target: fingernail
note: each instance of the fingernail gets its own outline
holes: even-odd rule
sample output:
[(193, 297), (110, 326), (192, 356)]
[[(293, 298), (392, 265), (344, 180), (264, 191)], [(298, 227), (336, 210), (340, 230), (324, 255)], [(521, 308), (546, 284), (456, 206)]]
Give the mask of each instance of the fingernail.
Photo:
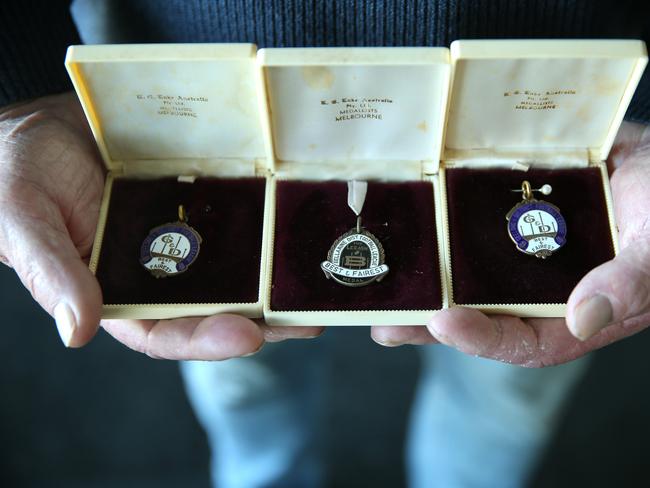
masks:
[(441, 343), (453, 347), (458, 347), (456, 343), (451, 340), (448, 336), (437, 328), (437, 320), (441, 320), (442, 317), (449, 313), (449, 309), (443, 309), (436, 312), (432, 317), (426, 327), (434, 338)]
[(378, 338), (373, 335), (372, 337), (373, 341), (379, 345), (386, 347), (396, 347), (404, 345), (405, 341), (395, 341), (393, 337), (392, 338), (390, 334), (386, 337), (380, 337)]
[(572, 334), (577, 338), (583, 341), (587, 340), (609, 324), (611, 323), (613, 316), (613, 310), (610, 302), (604, 295), (595, 295), (590, 298), (583, 300), (576, 308), (574, 313), (573, 324), (569, 324)]
[(309, 336), (305, 336), (304, 339), (315, 339), (320, 337), (324, 334), (325, 330), (325, 329), (320, 330), (317, 334)]
[(258, 353), (263, 348), (266, 343), (265, 341), (262, 341), (258, 348), (252, 352), (239, 356), (243, 358), (252, 356)]
[(59, 303), (54, 310), (54, 316), (59, 334), (63, 343), (66, 347), (70, 347), (71, 340), (77, 325), (75, 316), (70, 307), (64, 303)]
[(438, 331), (432, 326), (427, 326), (428, 329), (435, 340), (442, 344), (456, 348), (461, 347), (447, 335)]

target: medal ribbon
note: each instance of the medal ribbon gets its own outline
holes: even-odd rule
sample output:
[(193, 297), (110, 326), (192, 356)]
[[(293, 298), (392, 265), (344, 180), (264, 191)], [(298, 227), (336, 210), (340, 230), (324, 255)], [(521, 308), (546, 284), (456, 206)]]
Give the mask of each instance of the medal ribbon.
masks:
[(354, 180), (352, 181), (348, 181), (348, 205), (357, 216), (361, 214), (367, 193), (367, 189), (368, 183), (364, 181), (358, 181)]

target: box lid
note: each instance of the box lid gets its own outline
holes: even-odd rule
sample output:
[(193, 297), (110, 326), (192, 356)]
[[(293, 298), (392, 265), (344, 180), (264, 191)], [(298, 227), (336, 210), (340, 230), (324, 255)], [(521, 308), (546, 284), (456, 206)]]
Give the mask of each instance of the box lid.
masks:
[(507, 40), (455, 41), (451, 46), (453, 77), (445, 139), (445, 159), (462, 158), (475, 153), (507, 154), (530, 150), (539, 153), (571, 150), (588, 151), (589, 159), (598, 161), (606, 159), (624, 115), (647, 62), (646, 46), (642, 41), (616, 40)]
[[(270, 122), (276, 161), (279, 166), (284, 162), (306, 163), (339, 162), (348, 164), (376, 162), (439, 162), (450, 74), (448, 48), (280, 48), (260, 49), (258, 59), (263, 70), (270, 111)], [(375, 171), (376, 176), (381, 176), (382, 171)]]
[(231, 166), (242, 164), (250, 165), (251, 161), (265, 156), (265, 145), (260, 113), (257, 73), (255, 62), (256, 47), (251, 44), (150, 44), (146, 45), (100, 45), (72, 46), (67, 50), (66, 65), (78, 93), (105, 162), (109, 170), (142, 162), (157, 164), (170, 164), (181, 169), (205, 161), (230, 161)]

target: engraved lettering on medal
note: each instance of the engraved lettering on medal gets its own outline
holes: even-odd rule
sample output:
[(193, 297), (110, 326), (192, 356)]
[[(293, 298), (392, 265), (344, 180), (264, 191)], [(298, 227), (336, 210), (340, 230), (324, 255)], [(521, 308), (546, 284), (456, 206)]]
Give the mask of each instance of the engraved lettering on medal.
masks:
[(161, 236), (154, 240), (150, 249), (151, 254), (154, 258), (167, 259), (178, 262), (182, 260), (188, 252), (191, 246), (189, 240), (181, 234), (175, 233), (169, 233)]
[(504, 92), (503, 97), (513, 97), (515, 101), (514, 110), (557, 110), (560, 106), (560, 99), (565, 96), (577, 95), (577, 90), (571, 89), (535, 90), (521, 90), (517, 89)]
[(153, 229), (144, 241), (141, 247), (140, 263), (157, 278), (176, 275), (185, 271), (195, 260), (198, 256), (202, 239), (194, 229), (183, 223), (166, 224)]
[(321, 99), (320, 106), (328, 107), (334, 111), (334, 122), (341, 122), (355, 120), (383, 120), (382, 106), (394, 103), (394, 100), (390, 98), (341, 97), (339, 98)]
[(321, 267), (327, 277), (347, 286), (363, 286), (375, 281), (380, 281), (388, 273), (389, 267), (384, 264), (385, 256), (383, 248), (375, 236), (362, 228), (361, 233), (353, 229), (338, 239), (333, 245), (328, 254), (328, 260), (321, 263)]
[(557, 250), (560, 246), (554, 239), (557, 234), (558, 224), (556, 219), (550, 214), (541, 210), (529, 211), (525, 213), (520, 217), (518, 225), (521, 236), (528, 242), (527, 252), (535, 254), (543, 250), (553, 251)]
[(173, 117), (183, 117), (198, 118), (200, 114), (196, 113), (200, 105), (209, 102), (208, 97), (195, 96), (171, 95), (159, 94), (137, 94), (136, 99), (143, 102), (148, 102), (157, 104), (157, 115)]
[(513, 207), (506, 218), (509, 220), (508, 229), (509, 234), (519, 250), (525, 253), (542, 258), (546, 258), (559, 249), (566, 243), (567, 226), (564, 219), (557, 208), (547, 202), (535, 200), (526, 200)]

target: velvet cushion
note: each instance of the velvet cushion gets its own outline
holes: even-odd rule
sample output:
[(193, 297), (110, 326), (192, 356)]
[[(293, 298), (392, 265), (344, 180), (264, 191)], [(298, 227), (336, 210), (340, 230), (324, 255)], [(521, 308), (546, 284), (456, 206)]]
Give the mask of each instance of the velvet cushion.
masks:
[(319, 265), (325, 260), (332, 244), (339, 236), (355, 226), (356, 216), (347, 204), (347, 183), (338, 181), (320, 182), (292, 181), (279, 181), (277, 185), (275, 239), (272, 276), (271, 309), (278, 311), (357, 310), (428, 310), (442, 308), (441, 282), (435, 219), (433, 188), (430, 182), (369, 183), (366, 200), (362, 214), (362, 225), (380, 240), (385, 250), (389, 272), (382, 281), (356, 288), (347, 287), (327, 279)]
[[(105, 232), (96, 275), (102, 287), (105, 304), (204, 303), (253, 303), (258, 301), (265, 190), (265, 179), (259, 178), (225, 179), (199, 178), (193, 183), (179, 183), (176, 178), (140, 179), (118, 178), (114, 181)], [(151, 229), (160, 225), (178, 221), (177, 207), (184, 204), (189, 219), (188, 224), (200, 233), (203, 239), (199, 256), (185, 273), (165, 278), (155, 278), (139, 263), (140, 247)]]
[[(446, 180), (454, 302), (458, 304), (488, 304), (565, 303), (576, 284), (590, 270), (614, 257), (612, 238), (603, 188), (602, 174), (596, 167), (578, 169), (532, 170), (525, 172), (502, 169), (447, 169)], [(514, 205), (521, 201), (521, 193), (513, 193), (511, 189), (519, 189), (523, 180), (528, 180), (534, 189), (546, 184), (552, 185), (552, 194), (545, 196), (535, 192), (534, 197), (556, 205), (567, 222), (567, 243), (547, 259), (540, 259), (518, 251), (509, 236), (505, 216)]]

